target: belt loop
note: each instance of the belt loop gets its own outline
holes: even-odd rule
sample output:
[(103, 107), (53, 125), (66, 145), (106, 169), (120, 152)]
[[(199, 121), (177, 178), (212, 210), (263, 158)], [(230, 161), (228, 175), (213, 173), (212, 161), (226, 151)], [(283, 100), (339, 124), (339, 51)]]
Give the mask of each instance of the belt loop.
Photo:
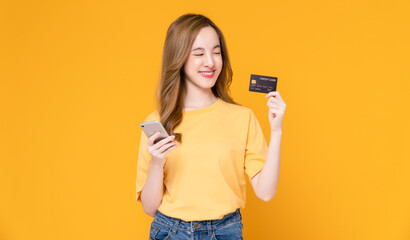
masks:
[(211, 236), (212, 234), (213, 228), (212, 230), (211, 220), (210, 220), (206, 222), (208, 223), (207, 224), (208, 236)]
[(176, 234), (178, 225), (179, 225), (180, 219), (175, 219), (175, 222), (172, 228), (173, 229), (171, 229), (173, 234)]

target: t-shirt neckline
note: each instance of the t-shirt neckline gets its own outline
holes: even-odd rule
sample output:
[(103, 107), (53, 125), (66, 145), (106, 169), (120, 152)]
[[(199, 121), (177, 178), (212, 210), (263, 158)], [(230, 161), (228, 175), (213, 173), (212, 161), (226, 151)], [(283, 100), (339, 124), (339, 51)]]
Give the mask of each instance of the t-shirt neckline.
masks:
[(211, 111), (215, 109), (220, 105), (222, 100), (219, 98), (216, 99), (218, 100), (214, 103), (206, 107), (201, 108), (192, 110), (183, 110), (184, 117), (185, 116), (190, 116), (199, 114)]

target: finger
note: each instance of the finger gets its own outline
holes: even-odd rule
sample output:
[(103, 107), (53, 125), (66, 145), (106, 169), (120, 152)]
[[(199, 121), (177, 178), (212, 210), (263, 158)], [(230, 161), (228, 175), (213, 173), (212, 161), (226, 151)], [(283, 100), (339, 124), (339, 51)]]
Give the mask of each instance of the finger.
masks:
[(279, 92), (277, 92), (277, 98), (281, 100), (282, 102), (283, 100)]
[(273, 108), (268, 109), (270, 110), (270, 112), (277, 114), (284, 114), (284, 112), (282, 110)]
[(276, 91), (271, 91), (273, 92), (269, 92), (266, 96), (265, 94), (265, 97), (269, 97), (276, 96), (278, 92)]
[(155, 154), (162, 157), (165, 157), (167, 152), (169, 152), (168, 150), (172, 148), (176, 148), (177, 144), (176, 146), (176, 142), (175, 144), (169, 143), (171, 144), (167, 144), (165, 147), (165, 144), (162, 148), (161, 146), (161, 151), (159, 148), (158, 150)]
[(170, 147), (172, 147), (177, 144), (175, 143), (177, 142), (173, 141), (172, 142), (165, 144), (157, 150), (159, 152), (157, 153), (162, 153)]
[(273, 113), (278, 113), (282, 110), (280, 109), (274, 108), (270, 108), (269, 111)]
[(264, 97), (274, 97), (278, 99), (282, 100), (282, 99), (278, 91), (272, 91), (274, 92), (270, 92)]
[(153, 144), (155, 140), (160, 134), (160, 132), (157, 132), (155, 133), (149, 137), (147, 144), (148, 145), (153, 145)]
[(166, 143), (167, 143), (175, 138), (175, 136), (173, 135), (170, 136), (161, 140), (157, 142), (155, 148), (159, 148)]
[(279, 103), (278, 104), (281, 102), (280, 100), (273, 97), (270, 97), (268, 101), (269, 102)]
[(267, 104), (269, 108), (270, 107), (280, 108), (281, 105), (278, 103), (274, 102), (270, 102)]
[(177, 145), (173, 146), (169, 148), (165, 151), (161, 154), (165, 156), (166, 155), (171, 151), (177, 147)]
[(268, 106), (269, 107), (273, 107), (278, 109), (282, 109), (284, 111), (286, 109), (286, 105), (283, 103), (278, 103), (272, 102), (274, 103), (268, 103), (267, 107)]

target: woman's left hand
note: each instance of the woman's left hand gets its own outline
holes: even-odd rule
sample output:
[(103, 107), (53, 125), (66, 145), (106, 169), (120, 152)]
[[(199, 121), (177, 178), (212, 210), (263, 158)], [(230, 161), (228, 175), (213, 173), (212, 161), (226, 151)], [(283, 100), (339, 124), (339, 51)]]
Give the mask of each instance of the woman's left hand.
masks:
[(267, 103), (267, 105), (269, 109), (268, 116), (269, 114), (269, 120), (271, 127), (271, 131), (281, 131), (282, 129), (282, 122), (286, 106), (278, 91), (272, 91), (274, 92), (270, 92), (264, 97), (269, 97), (269, 99)]

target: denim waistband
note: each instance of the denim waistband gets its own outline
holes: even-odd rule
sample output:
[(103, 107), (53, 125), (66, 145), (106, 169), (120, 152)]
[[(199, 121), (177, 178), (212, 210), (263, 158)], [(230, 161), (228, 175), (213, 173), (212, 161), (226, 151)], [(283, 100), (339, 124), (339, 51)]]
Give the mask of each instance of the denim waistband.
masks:
[(186, 230), (207, 230), (216, 229), (242, 220), (242, 216), (239, 208), (233, 212), (226, 215), (220, 219), (209, 220), (197, 221), (185, 221), (181, 219), (172, 217), (165, 215), (158, 210), (153, 221), (171, 228), (181, 229)]

